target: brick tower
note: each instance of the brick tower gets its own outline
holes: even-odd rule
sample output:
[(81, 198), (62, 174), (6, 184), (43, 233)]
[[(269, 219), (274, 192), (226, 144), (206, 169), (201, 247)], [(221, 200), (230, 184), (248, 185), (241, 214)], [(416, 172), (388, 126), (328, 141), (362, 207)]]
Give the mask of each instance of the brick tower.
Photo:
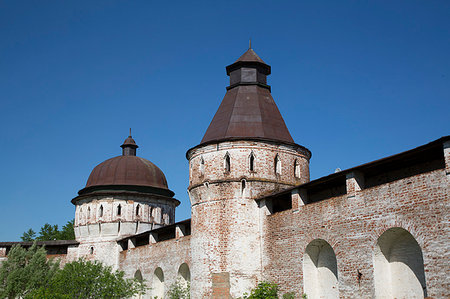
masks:
[(146, 159), (136, 156), (136, 150), (138, 146), (130, 135), (122, 145), (122, 155), (106, 160), (95, 167), (90, 174), (85, 188), (79, 191), (78, 196), (71, 200), (76, 207), (74, 228), (76, 240), (80, 242), (78, 256), (87, 259), (94, 259), (99, 260), (108, 265), (117, 267), (119, 249), (117, 241), (121, 238), (166, 225), (174, 223), (176, 207), (180, 202), (173, 197), (174, 193), (168, 189), (167, 181), (162, 171), (155, 165)]
[(272, 70), (250, 47), (238, 60), (225, 68), (231, 81), (223, 100), (200, 144), (188, 150), (187, 157), (189, 161), (190, 179), (188, 190), (192, 207), (192, 235), (191, 239), (192, 257), (192, 281), (191, 290), (193, 298), (201, 298), (212, 297), (216, 298), (237, 297), (255, 286), (262, 278), (262, 267), (259, 209), (254, 199), (270, 193), (309, 181), (309, 167), (310, 151), (294, 142), (272, 97), (266, 78)]

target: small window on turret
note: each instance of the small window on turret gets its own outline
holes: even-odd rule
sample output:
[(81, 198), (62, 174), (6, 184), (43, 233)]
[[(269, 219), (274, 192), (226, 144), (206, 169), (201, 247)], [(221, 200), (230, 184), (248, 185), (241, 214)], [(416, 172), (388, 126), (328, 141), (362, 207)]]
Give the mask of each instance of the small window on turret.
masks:
[(228, 153), (225, 155), (224, 166), (226, 172), (230, 172), (231, 168), (231, 162), (229, 153)]
[(102, 217), (103, 215), (103, 207), (101, 204), (99, 211), (99, 217)]
[(201, 157), (200, 162), (200, 174), (203, 175), (204, 173), (205, 163), (203, 157)]
[(136, 216), (139, 216), (140, 210), (140, 205), (138, 204), (136, 208)]
[(90, 213), (91, 213), (90, 207), (88, 207), (87, 215), (87, 219), (89, 222), (90, 217)]
[(120, 216), (121, 214), (121, 207), (120, 203), (117, 207), (117, 215)]
[(297, 159), (294, 162), (294, 174), (296, 178), (300, 178), (300, 165)]
[(249, 170), (250, 172), (254, 172), (254, 162), (255, 158), (253, 152), (251, 152), (249, 160)]
[(278, 154), (277, 154), (274, 160), (274, 170), (276, 175), (281, 175), (281, 161)]

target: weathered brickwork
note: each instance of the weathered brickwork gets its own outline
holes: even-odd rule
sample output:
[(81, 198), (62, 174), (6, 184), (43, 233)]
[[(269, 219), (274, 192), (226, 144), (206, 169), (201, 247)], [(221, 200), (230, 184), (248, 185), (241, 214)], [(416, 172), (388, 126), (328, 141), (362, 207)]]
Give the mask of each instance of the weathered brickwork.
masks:
[(151, 288), (143, 298), (153, 298), (160, 294), (155, 294), (155, 290), (154, 285), (157, 278), (154, 274), (157, 268), (161, 268), (164, 279), (163, 283), (165, 295), (172, 285), (179, 279), (181, 279), (179, 271), (182, 264), (187, 264), (188, 268), (191, 269), (190, 247), (190, 235), (178, 238), (147, 245), (137, 247), (121, 251), (119, 255), (119, 268), (124, 271), (128, 277), (133, 277), (138, 269), (141, 273), (143, 278), (149, 288)]
[[(235, 298), (254, 287), (261, 275), (260, 242), (259, 229), (258, 206), (254, 199), (262, 195), (285, 189), (291, 186), (309, 181), (309, 152), (300, 146), (281, 145), (274, 143), (250, 141), (230, 141), (196, 148), (188, 152), (190, 168), (190, 182), (189, 191), (192, 208), (192, 277), (195, 282), (191, 285), (193, 298), (202, 298), (209, 297), (220, 298), (219, 294), (223, 294), (223, 284), (219, 284), (218, 289), (213, 288), (213, 272), (218, 277), (229, 277), (230, 293)], [(296, 177), (293, 166), (297, 163), (300, 167), (300, 177)], [(250, 158), (253, 154), (253, 170), (250, 164)], [(227, 155), (229, 159), (229, 168), (226, 164)], [(276, 163), (280, 163), (277, 174)]]
[[(448, 274), (450, 270), (448, 247), (450, 243), (448, 231), (449, 213), (449, 182), (444, 169), (439, 169), (355, 192), (355, 196), (348, 194), (301, 206), (296, 210), (288, 210), (264, 217), (262, 233), (265, 241), (263, 250), (264, 278), (279, 283), (283, 292), (294, 291), (298, 296), (304, 292), (303, 265), (306, 247), (313, 240), (322, 239), (329, 243), (335, 252), (337, 263), (340, 298), (371, 298), (375, 296), (373, 259), (377, 241), (381, 234), (390, 228), (397, 227), (403, 228), (411, 233), (422, 249), (428, 296), (435, 298), (448, 298), (450, 294), (450, 280)], [(353, 194), (354, 188), (349, 192)]]

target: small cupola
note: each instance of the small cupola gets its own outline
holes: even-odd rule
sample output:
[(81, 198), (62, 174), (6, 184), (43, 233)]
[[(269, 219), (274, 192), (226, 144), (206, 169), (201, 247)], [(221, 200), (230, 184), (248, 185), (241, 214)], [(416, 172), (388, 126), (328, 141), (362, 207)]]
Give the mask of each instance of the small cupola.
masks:
[(230, 86), (227, 87), (228, 90), (236, 86), (243, 85), (257, 85), (270, 89), (270, 87), (267, 83), (267, 75), (270, 75), (271, 71), (271, 67), (264, 62), (254, 51), (251, 47), (251, 42), (249, 48), (237, 61), (230, 65), (226, 67), (227, 75), (230, 76)]
[(130, 130), (130, 134), (128, 137), (121, 146), (122, 150), (122, 155), (125, 156), (136, 156), (136, 150), (138, 147), (131, 135), (131, 128)]

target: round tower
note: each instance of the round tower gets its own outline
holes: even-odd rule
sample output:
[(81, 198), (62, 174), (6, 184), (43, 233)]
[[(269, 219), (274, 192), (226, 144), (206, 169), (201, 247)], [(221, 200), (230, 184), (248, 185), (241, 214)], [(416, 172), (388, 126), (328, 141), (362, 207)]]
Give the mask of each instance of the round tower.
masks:
[(85, 186), (72, 201), (76, 208), (74, 225), (76, 240), (80, 242), (79, 249), (79, 256), (100, 260), (106, 264), (115, 266), (117, 262), (118, 247), (116, 240), (158, 227), (174, 223), (175, 217), (175, 208), (181, 203), (173, 197), (174, 193), (168, 189), (167, 181), (162, 171), (151, 162), (135, 155), (138, 147), (131, 135), (122, 144), (122, 155), (106, 160), (95, 167), (91, 173)]
[(309, 181), (309, 167), (310, 151), (294, 142), (272, 97), (266, 79), (272, 69), (250, 47), (237, 61), (226, 68), (227, 73), (230, 77), (230, 84), (222, 102), (200, 144), (188, 150), (187, 157), (189, 164), (189, 185), (188, 190), (192, 207), (192, 234), (191, 238), (192, 258), (192, 283), (191, 288), (193, 298), (220, 297), (224, 292), (236, 298), (255, 286), (262, 276), (259, 215), (258, 206), (254, 199), (278, 191)]

